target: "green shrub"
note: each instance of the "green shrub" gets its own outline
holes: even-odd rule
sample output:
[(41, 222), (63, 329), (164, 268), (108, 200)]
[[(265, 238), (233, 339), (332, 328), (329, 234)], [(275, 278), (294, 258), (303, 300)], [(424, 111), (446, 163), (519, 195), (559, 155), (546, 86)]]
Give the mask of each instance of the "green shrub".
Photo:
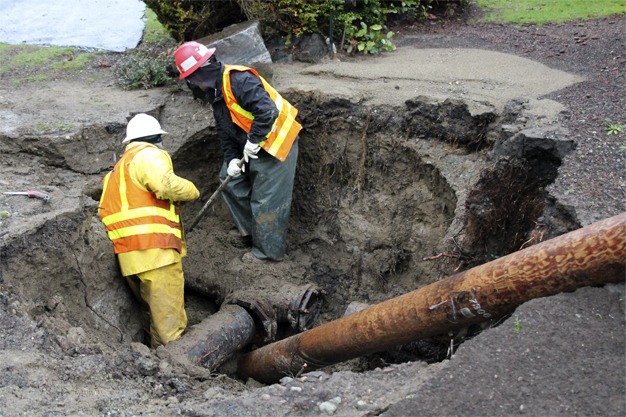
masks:
[[(396, 49), (391, 40), (393, 33), (387, 29), (390, 22), (401, 18), (415, 19), (426, 15), (432, 4), (436, 5), (440, 2), (436, 0), (359, 0), (355, 2), (343, 0), (226, 0), (218, 2), (208, 0), (186, 1), (156, 0), (145, 0), (148, 7), (155, 12), (159, 20), (177, 42), (197, 39), (213, 34), (231, 24), (249, 20), (258, 20), (265, 38), (284, 38), (288, 44), (303, 35), (316, 33), (337, 43), (339, 47), (355, 53), (376, 53)], [(464, 5), (467, 0), (458, 0), (459, 4)]]
[(170, 57), (171, 53), (153, 54), (148, 51), (143, 51), (132, 54), (119, 65), (116, 69), (116, 73), (119, 82), (122, 87), (129, 90), (138, 89), (142, 88), (147, 89), (168, 84), (172, 80), (168, 68), (173, 67), (173, 59)]
[(247, 3), (249, 0), (223, 0), (219, 1), (211, 0), (174, 0), (145, 0), (146, 5), (155, 13), (159, 20), (175, 41), (179, 42), (193, 40), (215, 33), (229, 25), (244, 21), (246, 18), (241, 5)]
[(291, 40), (306, 34), (317, 33), (328, 39), (339, 42), (339, 47), (353, 53), (357, 52), (375, 54), (396, 49), (391, 40), (393, 33), (385, 29), (391, 18), (420, 16), (424, 14), (428, 0), (387, 1), (383, 0), (360, 0), (353, 6), (343, 0), (247, 0), (249, 4), (246, 12), (249, 18), (259, 20), (264, 34), (270, 37), (286, 37), (288, 45)]
[(390, 40), (394, 33), (390, 31), (385, 35), (382, 30), (383, 29), (381, 25), (374, 25), (368, 28), (368, 26), (363, 22), (361, 22), (362, 28), (355, 34), (347, 48), (348, 53), (358, 52), (366, 54), (377, 54), (383, 51), (391, 51), (395, 50), (395, 46)]

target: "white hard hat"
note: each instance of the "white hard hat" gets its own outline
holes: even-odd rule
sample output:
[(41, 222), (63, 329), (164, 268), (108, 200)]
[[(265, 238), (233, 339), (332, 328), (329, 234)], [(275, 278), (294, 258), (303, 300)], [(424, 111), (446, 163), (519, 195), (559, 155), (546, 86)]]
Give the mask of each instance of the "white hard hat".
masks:
[(157, 119), (149, 115), (141, 113), (134, 116), (128, 123), (126, 130), (126, 135), (121, 144), (125, 144), (135, 139), (161, 134), (167, 134), (167, 132), (163, 131)]

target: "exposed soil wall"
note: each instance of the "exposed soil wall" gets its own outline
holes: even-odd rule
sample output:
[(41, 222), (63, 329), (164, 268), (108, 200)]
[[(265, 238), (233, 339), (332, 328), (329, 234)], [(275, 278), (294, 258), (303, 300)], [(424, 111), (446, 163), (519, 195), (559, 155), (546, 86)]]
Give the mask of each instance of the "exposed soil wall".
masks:
[[(377, 303), (437, 280), (455, 271), (518, 250), (528, 240), (547, 204), (545, 188), (554, 180), (561, 158), (574, 147), (550, 130), (525, 131), (514, 125), (514, 112), (470, 114), (464, 101), (437, 102), (420, 97), (396, 107), (368, 106), (324, 95), (291, 91), (285, 95), (300, 109), (303, 124), (289, 241), (289, 259), (282, 263), (251, 267), (240, 260), (248, 248), (232, 230), (231, 219), (220, 199), (189, 236), (190, 256), (184, 260), (188, 288), (204, 301), (189, 302), (190, 317), (198, 322), (206, 312), (216, 309), (232, 291), (251, 288), (269, 292), (280, 291), (281, 283), (310, 284), (322, 292), (324, 303), (322, 320), (340, 316), (351, 302)], [(120, 150), (112, 139), (120, 134), (118, 123), (83, 128), (79, 135), (43, 138), (18, 138), (13, 145), (17, 152), (4, 154), (9, 166), (29, 153), (40, 161), (40, 181), (50, 184), (49, 175), (55, 171), (58, 183), (74, 190), (63, 195), (63, 189), (53, 191), (50, 205), (37, 200), (18, 201), (14, 195), (11, 203), (27, 203), (25, 217), (46, 213), (31, 239), (11, 233), (4, 251), (3, 281), (13, 292), (26, 300), (25, 311), (37, 320), (53, 320), (63, 335), (70, 326), (82, 328), (89, 336), (110, 342), (142, 341), (136, 321), (135, 306), (125, 288), (96, 211), (101, 175), (92, 174), (111, 164)], [(221, 162), (213, 120), (204, 116), (192, 131), (184, 130), (172, 141), (172, 157), (179, 174), (199, 184), (205, 197), (217, 187), (216, 178)], [(187, 91), (178, 91), (152, 111), (166, 122), (211, 114), (198, 103), (191, 102)], [(184, 218), (189, 221), (198, 212), (204, 200), (185, 206)], [(5, 220), (9, 229), (21, 225), (18, 215)], [(549, 228), (550, 219), (543, 217), (542, 227)], [(506, 131), (500, 123), (510, 122)], [(74, 204), (69, 211), (65, 200)]]
[[(475, 336), (474, 329), (363, 358), (265, 387), (236, 379), (229, 362), (217, 373), (204, 369), (182, 369), (162, 350), (153, 351), (144, 346), (134, 300), (122, 280), (108, 240), (96, 213), (102, 177), (122, 151), (119, 144), (127, 118), (137, 112), (150, 112), (161, 120), (177, 173), (196, 182), (203, 198), (184, 207), (183, 220), (190, 222), (216, 187), (221, 157), (211, 113), (181, 87), (127, 93), (114, 87), (107, 69), (98, 67), (87, 74), (49, 84), (28, 84), (0, 90), (0, 189), (8, 191), (38, 189), (51, 195), (50, 203), (25, 197), (0, 195), (0, 209), (10, 213), (0, 224), (0, 399), (11, 406), (6, 415), (178, 415), (317, 415), (330, 409), (338, 415), (408, 415), (415, 406), (413, 398), (441, 415), (488, 410), (490, 415), (510, 415), (514, 412), (563, 415), (601, 409), (608, 415), (623, 415), (624, 378), (609, 365), (623, 370), (624, 287), (595, 288), (525, 304), (508, 320), (489, 324), (497, 327)], [(188, 238), (190, 252), (185, 261), (187, 307), (191, 325), (213, 314), (233, 290), (279, 291), (285, 283), (318, 287), (324, 302), (318, 323), (341, 316), (350, 302), (375, 303), (427, 284), (452, 273), (581, 226), (577, 210), (549, 191), (579, 142), (556, 121), (563, 104), (545, 98), (583, 78), (502, 53), (483, 53), (478, 50), (428, 50), (408, 46), (365, 67), (354, 58), (309, 67), (277, 66), (274, 83), (298, 109), (303, 123), (287, 261), (254, 268), (240, 261), (247, 248), (232, 231), (230, 216), (219, 199)], [(392, 364), (412, 359), (443, 359), (449, 346), (459, 355), (441, 363)], [(567, 357), (567, 372), (547, 366)], [(599, 398), (584, 397), (582, 387), (593, 386)], [(550, 380), (550, 398), (544, 398), (544, 380)], [(454, 62), (472, 59), (464, 66), (445, 65)], [(599, 354), (603, 360), (585, 362)]]

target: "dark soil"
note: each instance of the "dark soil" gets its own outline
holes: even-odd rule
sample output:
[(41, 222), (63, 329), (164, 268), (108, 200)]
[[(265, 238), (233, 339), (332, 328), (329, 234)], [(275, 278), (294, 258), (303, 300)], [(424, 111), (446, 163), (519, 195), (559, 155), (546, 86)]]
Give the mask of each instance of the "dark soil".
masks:
[(451, 20), (436, 20), (425, 24), (405, 25), (395, 28), (397, 45), (414, 45), (421, 48), (473, 48), (499, 51), (513, 54), (541, 62), (550, 67), (583, 76), (587, 80), (547, 96), (566, 105), (567, 111), (562, 114), (560, 121), (570, 132), (577, 145), (577, 150), (567, 157), (560, 170), (560, 174), (552, 190), (577, 209), (580, 223), (584, 225), (626, 211), (626, 131), (616, 135), (607, 135), (607, 127), (611, 124), (626, 125), (626, 17), (622, 15), (587, 21), (571, 22), (560, 24), (528, 25), (515, 26), (511, 25), (476, 23), (471, 15)]

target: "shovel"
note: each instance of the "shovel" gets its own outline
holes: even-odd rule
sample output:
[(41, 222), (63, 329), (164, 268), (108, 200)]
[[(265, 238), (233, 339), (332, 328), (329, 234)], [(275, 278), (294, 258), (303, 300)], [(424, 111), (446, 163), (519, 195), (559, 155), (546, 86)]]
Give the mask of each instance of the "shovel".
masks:
[[(220, 193), (233, 177), (229, 175), (224, 180), (203, 206), (194, 219), (188, 229), (188, 232), (191, 232), (201, 219), (206, 211), (211, 205)], [(239, 161), (238, 165), (240, 168), (243, 166), (244, 162), (243, 158)]]

